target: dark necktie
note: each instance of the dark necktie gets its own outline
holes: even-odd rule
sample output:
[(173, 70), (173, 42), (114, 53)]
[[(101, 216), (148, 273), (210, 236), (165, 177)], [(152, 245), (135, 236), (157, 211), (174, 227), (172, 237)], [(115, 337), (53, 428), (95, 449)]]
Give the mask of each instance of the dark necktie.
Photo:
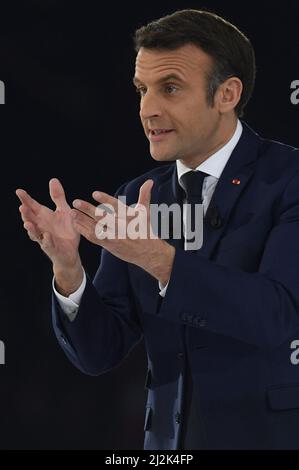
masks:
[[(184, 419), (181, 437), (181, 446), (182, 450), (204, 449), (204, 445), (203, 430), (201, 422), (201, 415), (199, 405), (199, 396), (198, 389), (195, 395), (192, 378), (188, 359), (186, 365), (185, 390), (185, 401)], [(191, 211), (191, 228), (193, 232), (195, 226), (194, 215), (195, 211), (194, 206), (202, 203), (202, 187), (204, 178), (209, 175), (200, 171), (191, 171), (182, 175), (181, 180), (186, 196), (186, 203), (188, 203)]]
[(193, 202), (202, 203), (202, 187), (204, 178), (209, 175), (200, 171), (194, 171), (192, 170), (182, 175), (180, 180), (185, 191), (187, 200), (191, 205)]
[(190, 171), (181, 176), (181, 183), (184, 189), (186, 197), (186, 202), (188, 205), (188, 209), (190, 212), (190, 228), (193, 234), (196, 226), (195, 223), (195, 208), (196, 204), (202, 204), (202, 187), (204, 178), (209, 175), (200, 171)]

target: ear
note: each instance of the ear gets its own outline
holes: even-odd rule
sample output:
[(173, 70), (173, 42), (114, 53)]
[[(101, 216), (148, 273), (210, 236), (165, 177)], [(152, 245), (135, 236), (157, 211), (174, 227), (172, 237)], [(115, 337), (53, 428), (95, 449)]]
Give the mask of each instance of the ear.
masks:
[(221, 84), (217, 90), (215, 98), (215, 103), (217, 106), (220, 114), (224, 114), (230, 112), (236, 107), (240, 100), (242, 93), (243, 89), (243, 85), (241, 80), (237, 77), (229, 77), (225, 82)]

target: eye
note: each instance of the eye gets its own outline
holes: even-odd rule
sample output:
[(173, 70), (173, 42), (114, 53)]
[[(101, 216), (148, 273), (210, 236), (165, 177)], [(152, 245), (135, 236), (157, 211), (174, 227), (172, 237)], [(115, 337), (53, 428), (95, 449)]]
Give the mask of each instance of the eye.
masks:
[(172, 85), (167, 85), (165, 88), (165, 89), (167, 93), (168, 94), (172, 94), (176, 91), (177, 91), (178, 88), (176, 86)]
[(146, 88), (144, 87), (137, 87), (136, 89), (136, 93), (141, 96), (145, 96), (144, 95), (146, 91)]

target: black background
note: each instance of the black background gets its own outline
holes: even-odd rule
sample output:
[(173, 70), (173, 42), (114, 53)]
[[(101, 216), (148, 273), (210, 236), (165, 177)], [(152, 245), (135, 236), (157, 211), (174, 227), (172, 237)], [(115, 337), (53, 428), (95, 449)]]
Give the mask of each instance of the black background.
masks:
[[(146, 359), (143, 344), (139, 345), (121, 365), (100, 377), (89, 377), (76, 370), (68, 361), (56, 341), (51, 325), (50, 310), (52, 273), (49, 261), (26, 235), (18, 211), (19, 204), (14, 192), (17, 187), (25, 188), (39, 201), (52, 206), (48, 192), (48, 182), (51, 177), (59, 177), (63, 184), (70, 202), (76, 197), (91, 200), (91, 192), (96, 189), (113, 193), (124, 182), (158, 165), (150, 156), (138, 115), (138, 98), (131, 83), (135, 57), (132, 44), (133, 30), (149, 21), (182, 8), (208, 8), (232, 21), (252, 40), (257, 56), (257, 81), (254, 95), (246, 110), (245, 121), (261, 135), (299, 147), (298, 125), (299, 107), (290, 103), (290, 83), (299, 78), (299, 5), (297, 1), (284, 1), (283, 4), (223, 1), (188, 2), (184, 1), (138, 2), (109, 3), (51, 0), (29, 0), (0, 5), (0, 78), (6, 84), (6, 104), (0, 107), (1, 191), (1, 283), (0, 338), (6, 344), (6, 364), (0, 367), (0, 449), (142, 449), (145, 394), (144, 386)], [(94, 275), (99, 259), (99, 249), (83, 241), (80, 247), (84, 264), (90, 275)]]

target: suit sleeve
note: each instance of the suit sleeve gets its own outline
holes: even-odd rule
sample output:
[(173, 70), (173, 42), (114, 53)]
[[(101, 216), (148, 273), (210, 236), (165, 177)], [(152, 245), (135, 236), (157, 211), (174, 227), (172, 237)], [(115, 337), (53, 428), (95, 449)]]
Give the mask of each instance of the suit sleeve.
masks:
[[(54, 294), (52, 296), (52, 318), (54, 330), (57, 338), (66, 355), (73, 364), (83, 372), (92, 375), (98, 375), (105, 372), (117, 365), (127, 356), (130, 351), (142, 338), (142, 332), (129, 280), (127, 263), (115, 257), (106, 250), (102, 248), (100, 265), (93, 281), (87, 276), (86, 285), (75, 320), (71, 322), (62, 310)], [(124, 184), (115, 195), (117, 197), (122, 191)]]
[(264, 348), (277, 347), (299, 330), (299, 173), (296, 173), (287, 186), (280, 202), (277, 221), (270, 233), (257, 272), (249, 273), (233, 268), (220, 265), (216, 262), (182, 250), (177, 250), (167, 292), (158, 312), (158, 316), (240, 340)]

